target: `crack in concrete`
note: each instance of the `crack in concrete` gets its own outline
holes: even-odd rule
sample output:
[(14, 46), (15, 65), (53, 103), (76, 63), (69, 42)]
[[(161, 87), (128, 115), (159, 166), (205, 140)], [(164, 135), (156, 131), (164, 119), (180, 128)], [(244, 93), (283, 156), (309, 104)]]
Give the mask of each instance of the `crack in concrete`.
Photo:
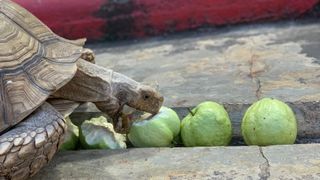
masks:
[(253, 53), (253, 55), (252, 55), (250, 60), (249, 61), (250, 66), (249, 73), (250, 78), (254, 81), (255, 81), (257, 88), (255, 92), (255, 95), (257, 99), (260, 99), (261, 97), (261, 82), (258, 76), (258, 74), (264, 71), (264, 67), (262, 70), (256, 69), (255, 68), (255, 62), (257, 61), (258, 57), (258, 56)]
[(262, 98), (261, 97), (261, 82), (259, 78), (258, 77), (254, 78), (256, 79), (257, 89), (255, 95), (257, 98), (258, 99)]
[(259, 167), (261, 171), (259, 174), (260, 180), (266, 180), (270, 178), (270, 165), (269, 161), (266, 157), (263, 152), (262, 147), (259, 147), (259, 150), (261, 155), (265, 160), (265, 162), (259, 166)]

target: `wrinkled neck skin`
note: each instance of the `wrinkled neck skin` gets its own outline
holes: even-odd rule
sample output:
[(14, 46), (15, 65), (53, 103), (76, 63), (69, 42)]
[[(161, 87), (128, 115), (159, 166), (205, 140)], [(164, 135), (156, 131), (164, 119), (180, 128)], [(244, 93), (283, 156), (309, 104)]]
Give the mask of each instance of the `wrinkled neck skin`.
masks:
[(134, 101), (138, 96), (139, 98), (139, 92), (138, 92), (140, 84), (132, 79), (119, 73), (113, 71), (112, 76), (111, 86), (112, 88), (112, 95), (118, 99), (121, 104), (125, 104), (131, 107), (130, 104), (130, 102)]

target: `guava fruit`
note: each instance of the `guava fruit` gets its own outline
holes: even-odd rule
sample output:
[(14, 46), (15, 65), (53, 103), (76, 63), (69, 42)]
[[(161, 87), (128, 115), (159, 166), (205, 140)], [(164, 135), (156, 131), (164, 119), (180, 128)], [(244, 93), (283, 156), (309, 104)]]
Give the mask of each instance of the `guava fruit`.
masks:
[(77, 147), (79, 140), (79, 128), (75, 125), (74, 125), (69, 117), (67, 117), (66, 119), (65, 117), (67, 128), (67, 130), (64, 136), (64, 141), (62, 145), (60, 146), (60, 150), (75, 150)]
[(158, 114), (154, 115), (150, 115), (146, 114), (139, 119), (133, 122), (128, 135), (128, 138), (132, 144), (136, 147), (167, 147), (172, 146), (172, 144), (175, 139), (179, 135), (180, 129), (180, 120), (178, 116), (175, 111), (169, 108), (165, 107), (161, 107)]
[(246, 112), (242, 120), (241, 127), (242, 135), (246, 144), (249, 145), (254, 145), (265, 146), (269, 145), (290, 144), (294, 144), (297, 134), (297, 124), (295, 116), (293, 111), (288, 105), (283, 102), (276, 99), (264, 98), (256, 102), (251, 105)]
[(112, 124), (108, 122), (106, 118), (102, 116), (99, 117), (90, 119), (83, 122), (80, 127), (80, 141), (82, 146), (86, 149), (122, 149), (126, 148), (126, 144), (125, 141), (126, 139), (124, 135), (115, 132)]
[(201, 103), (193, 109), (191, 111), (182, 121), (181, 126), (181, 134), (182, 140), (184, 145), (189, 147), (192, 146), (225, 146), (229, 144), (232, 137), (232, 127), (230, 119), (228, 114), (224, 107), (216, 102), (207, 101), (202, 103)]

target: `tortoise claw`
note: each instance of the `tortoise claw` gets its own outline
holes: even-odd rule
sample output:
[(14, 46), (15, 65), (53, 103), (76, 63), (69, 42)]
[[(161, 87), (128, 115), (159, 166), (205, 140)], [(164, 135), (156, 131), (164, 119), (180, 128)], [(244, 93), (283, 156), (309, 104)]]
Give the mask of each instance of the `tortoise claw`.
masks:
[(116, 132), (123, 134), (127, 134), (129, 132), (130, 126), (130, 120), (129, 115), (125, 114), (121, 112), (122, 113), (120, 113), (113, 118), (113, 125)]

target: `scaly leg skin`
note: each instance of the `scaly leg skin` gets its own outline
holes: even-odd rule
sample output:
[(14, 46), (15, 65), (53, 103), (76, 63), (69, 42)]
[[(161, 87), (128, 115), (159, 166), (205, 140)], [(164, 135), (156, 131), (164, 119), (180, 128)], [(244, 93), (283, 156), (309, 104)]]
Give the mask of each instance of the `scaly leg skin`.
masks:
[(84, 48), (82, 53), (81, 58), (91, 63), (95, 64), (95, 56), (92, 50), (90, 49)]
[(107, 114), (112, 120), (113, 126), (116, 132), (123, 133), (127, 133), (129, 129), (129, 116), (120, 111), (123, 109), (124, 104), (120, 105), (122, 104), (118, 102), (117, 99), (112, 99), (114, 100), (99, 102), (95, 102), (96, 107), (101, 111)]
[(7, 179), (27, 179), (35, 174), (45, 165), (50, 161), (63, 141), (63, 135), (66, 129), (65, 121), (61, 115), (52, 106), (47, 103), (45, 103), (37, 109), (22, 122), (17, 125), (16, 127), (0, 136), (0, 177)]
[(121, 118), (122, 126), (121, 130), (118, 130), (121, 132), (125, 134), (128, 134), (129, 133), (130, 125), (130, 121), (131, 121), (128, 114), (126, 114), (122, 113)]
[(121, 114), (121, 106), (117, 99), (113, 98), (108, 101), (96, 102), (94, 103), (99, 110), (107, 114), (113, 121), (112, 121), (114, 129), (118, 132), (119, 128), (120, 130), (119, 123), (119, 118)]

